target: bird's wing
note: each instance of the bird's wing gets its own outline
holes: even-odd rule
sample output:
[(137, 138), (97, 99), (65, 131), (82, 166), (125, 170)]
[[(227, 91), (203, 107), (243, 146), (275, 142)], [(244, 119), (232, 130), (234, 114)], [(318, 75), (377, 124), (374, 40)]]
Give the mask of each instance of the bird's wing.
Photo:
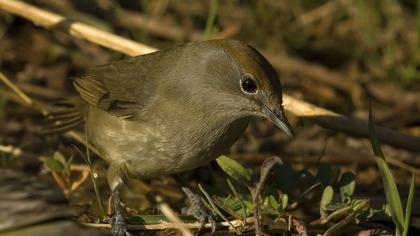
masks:
[(115, 116), (125, 118), (129, 118), (137, 115), (147, 106), (154, 95), (156, 82), (153, 74), (146, 65), (139, 60), (132, 59), (120, 61), (107, 65), (94, 68), (84, 76), (75, 79), (74, 86), (82, 98), (91, 105), (104, 110)]

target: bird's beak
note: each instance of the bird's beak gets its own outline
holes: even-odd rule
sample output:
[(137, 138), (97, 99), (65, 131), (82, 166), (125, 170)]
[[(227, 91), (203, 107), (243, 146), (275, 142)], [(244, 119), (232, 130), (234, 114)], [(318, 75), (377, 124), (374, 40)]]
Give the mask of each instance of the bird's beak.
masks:
[(272, 109), (265, 105), (262, 106), (262, 111), (265, 115), (268, 118), (279, 128), (283, 131), (291, 138), (295, 137), (294, 136), (293, 130), (286, 117), (284, 113), (284, 111), (282, 107), (276, 109)]

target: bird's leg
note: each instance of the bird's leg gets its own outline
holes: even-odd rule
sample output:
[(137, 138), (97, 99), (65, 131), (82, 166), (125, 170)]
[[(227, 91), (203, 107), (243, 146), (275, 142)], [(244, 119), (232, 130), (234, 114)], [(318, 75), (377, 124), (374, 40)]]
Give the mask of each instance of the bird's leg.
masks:
[(121, 184), (119, 184), (112, 190), (113, 200), (113, 204), (115, 212), (113, 218), (112, 216), (111, 223), (112, 227), (111, 231), (114, 236), (131, 236), (127, 229), (127, 225), (125, 221), (123, 209), (121, 205), (120, 194), (120, 192)]
[(182, 209), (183, 213), (185, 214), (194, 216), (196, 219), (200, 221), (201, 227), (203, 227), (206, 222), (210, 223), (211, 225), (212, 233), (215, 232), (216, 228), (216, 222), (213, 218), (212, 216), (204, 205), (201, 199), (198, 195), (194, 193), (187, 187), (182, 187), (182, 189), (186, 195), (190, 204), (189, 203), (189, 207), (185, 208)]

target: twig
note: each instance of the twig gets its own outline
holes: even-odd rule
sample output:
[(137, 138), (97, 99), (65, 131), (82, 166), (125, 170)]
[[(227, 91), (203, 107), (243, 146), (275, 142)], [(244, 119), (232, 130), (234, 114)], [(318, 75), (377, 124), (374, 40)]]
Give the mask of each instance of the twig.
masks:
[(261, 225), (260, 200), (260, 198), (261, 192), (268, 178), (271, 171), (276, 164), (280, 165), (284, 163), (282, 161), (279, 157), (273, 156), (274, 157), (267, 158), (262, 165), (261, 168), (260, 178), (253, 189), (251, 189), (252, 200), (254, 209), (254, 216), (255, 232), (257, 236), (267, 235), (263, 232)]
[(32, 100), (24, 93), (13, 83), (1, 72), (0, 73), (0, 80), (8, 87), (14, 92), (28, 105), (32, 105)]
[[(202, 184), (198, 184), (198, 186), (200, 190), (205, 196), (208, 202), (219, 217), (221, 217), (226, 222), (230, 224), (230, 222), (223, 214), (219, 209), (212, 199), (210, 195), (207, 192), (201, 185)], [(238, 234), (240, 234), (239, 230), (232, 224), (231, 225), (232, 229)]]
[(79, 22), (73, 22), (60, 15), (43, 10), (20, 1), (12, 0), (2, 0), (0, 3), (0, 9), (1, 9), (32, 21), (37, 25), (50, 29), (59, 28), (60, 29), (65, 28), (69, 34), (78, 38), (85, 39), (93, 43), (133, 56), (152, 52), (157, 50), (156, 49), (127, 39)]
[(15, 157), (18, 157), (22, 155), (22, 150), (20, 148), (14, 147), (10, 145), (0, 145), (0, 152), (7, 153)]
[[(343, 158), (332, 157), (328, 156), (324, 158), (323, 162), (333, 163), (337, 163), (360, 162), (370, 165), (376, 165), (376, 163), (369, 158), (365, 158), (361, 155), (357, 154), (351, 161), (347, 159)], [(394, 158), (387, 158), (390, 164), (394, 165), (402, 169), (414, 172), (418, 175), (420, 175), (420, 170), (417, 168), (414, 169), (407, 164)], [(241, 159), (250, 162), (261, 163), (270, 155), (253, 155), (251, 156), (244, 154), (237, 156)], [(15, 102), (25, 106), (32, 107), (22, 100), (22, 98), (15, 93), (10, 92), (6, 91), (2, 91), (7, 97)], [(87, 145), (85, 141), (81, 136), (81, 134), (75, 131), (68, 131), (66, 135), (85, 145)], [(36, 109), (40, 108), (43, 113), (46, 112), (44, 108), (47, 105), (41, 102), (41, 101), (31, 98), (32, 103), (37, 105)], [(313, 159), (305, 159), (293, 157), (294, 158), (286, 161), (290, 162), (313, 162)], [(309, 109), (306, 111), (295, 111), (305, 114), (310, 114), (316, 117), (316, 113), (310, 112), (310, 104), (308, 105), (302, 106), (302, 108), (306, 107)], [(305, 145), (312, 150), (317, 151), (319, 146), (309, 142)], [(90, 146), (90, 149), (98, 155), (101, 156), (98, 152), (94, 147)], [(354, 148), (346, 147), (347, 151), (354, 152)], [(334, 153), (333, 151), (332, 155), (338, 155), (341, 153)], [(377, 127), (380, 131), (383, 128)], [(24, 153), (25, 156), (30, 154), (28, 153)], [(4, 149), (6, 153), (8, 149)], [(290, 157), (285, 156), (286, 159)]]
[[(37, 103), (27, 95), (18, 87), (8, 78), (0, 71), (0, 80), (11, 90), (16, 94), (19, 100), (23, 102), (23, 105), (31, 107), (36, 110), (43, 114), (43, 115), (47, 115), (49, 113), (48, 112), (42, 104), (37, 102)], [(1, 5), (1, 1), (0, 3)]]
[(46, 107), (47, 107), (47, 104), (39, 100), (32, 98), (31, 97), (32, 102), (32, 106), (27, 103), (19, 96), (14, 92), (12, 91), (6, 90), (0, 87), (0, 92), (3, 96), (7, 97), (7, 99), (25, 107), (27, 107), (31, 108), (35, 111), (45, 114), (46, 110), (41, 108)]
[[(131, 230), (156, 230), (175, 229), (178, 227), (175, 223), (165, 222), (161, 222), (163, 223), (155, 224), (147, 224), (141, 225), (143, 224), (128, 225), (128, 229)], [(241, 220), (234, 220), (227, 222), (218, 222), (217, 225), (219, 227), (231, 227), (231, 224), (236, 226), (237, 228), (237, 226), (253, 222), (253, 217), (247, 217), (245, 223)], [(199, 229), (203, 227), (206, 228), (211, 228), (211, 224), (209, 223), (204, 224), (204, 227), (200, 222), (196, 222), (194, 223), (182, 223), (183, 226), (189, 229)], [(100, 228), (111, 228), (110, 224), (85, 223), (84, 223), (84, 225), (91, 227)]]
[[(239, 201), (244, 212), (242, 213), (244, 213), (243, 218), (244, 222), (246, 221), (247, 213), (246, 207), (241, 196), (239, 195), (234, 186), (228, 177), (226, 180), (228, 184), (229, 187), (234, 195)], [(242, 227), (239, 231), (241, 232), (242, 231)], [(245, 227), (245, 225), (242, 226)]]
[(160, 210), (169, 220), (173, 222), (173, 223), (183, 236), (193, 236), (192, 232), (186, 227), (182, 221), (166, 202), (163, 201), (162, 197), (158, 196), (156, 196), (156, 201)]
[(94, 147), (86, 142), (86, 141), (82, 136), (81, 134), (75, 131), (69, 131), (65, 133), (67, 134), (66, 135), (72, 138), (78, 142), (84, 145), (84, 146), (88, 146), (90, 150), (96, 154), (96, 155), (101, 156), (98, 150)]
[(80, 187), (86, 180), (89, 177), (90, 173), (89, 169), (86, 165), (72, 164), (70, 167), (71, 170), (74, 171), (80, 172), (80, 176), (78, 179), (74, 180), (70, 187), (70, 193), (72, 193)]
[[(285, 109), (301, 117), (308, 118), (325, 128), (343, 132), (354, 136), (369, 137), (368, 124), (364, 121), (348, 117), (303, 101), (284, 94), (283, 97)], [(413, 151), (420, 152), (420, 137), (417, 137), (404, 134), (398, 132), (384, 127), (375, 126), (379, 138), (382, 142), (390, 144), (396, 147), (404, 148)]]
[[(62, 16), (43, 10), (22, 2), (14, 0), (2, 0), (0, 3), (0, 8), (6, 11), (30, 20), (36, 24), (50, 29), (67, 23), (67, 32), (75, 37), (82, 38), (99, 45), (133, 56), (149, 53), (158, 50), (149, 46), (135, 42), (95, 28), (79, 22), (71, 22)], [(346, 117), (338, 114), (334, 112), (286, 95), (284, 95), (284, 99), (285, 108), (298, 116), (309, 118), (326, 128), (341, 131), (352, 135), (368, 137), (368, 131), (366, 122)], [(420, 152), (420, 137), (415, 137), (407, 135), (385, 128), (377, 127), (378, 136), (381, 141), (398, 147), (418, 152)], [(329, 80), (329, 82), (343, 88), (347, 88), (347, 86), (337, 81)]]

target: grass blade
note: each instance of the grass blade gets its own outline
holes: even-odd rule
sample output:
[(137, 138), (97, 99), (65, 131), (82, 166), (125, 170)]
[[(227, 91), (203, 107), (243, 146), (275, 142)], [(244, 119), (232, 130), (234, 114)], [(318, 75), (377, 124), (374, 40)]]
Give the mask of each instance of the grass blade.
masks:
[(207, 200), (211, 206), (218, 216), (220, 216), (225, 222), (229, 223), (233, 230), (239, 235), (240, 233), (238, 229), (225, 217), (214, 202), (212, 198), (203, 187), (199, 184), (198, 185), (198, 186), (200, 190), (205, 196)]
[(206, 25), (204, 31), (204, 39), (210, 39), (215, 30), (213, 29), (215, 28), (214, 25), (218, 10), (218, 0), (212, 0), (211, 3), (209, 15), (207, 19)]
[(385, 158), (381, 148), (379, 140), (376, 135), (373, 120), (372, 110), (369, 105), (369, 129), (370, 139), (374, 153), (377, 164), (382, 178), (385, 191), (386, 198), (389, 205), (393, 221), (396, 227), (396, 235), (400, 235), (403, 231), (404, 221), (404, 217), (402, 205), (399, 193), (393, 176), (390, 169), (385, 160)]
[[(90, 154), (89, 146), (88, 131), (88, 126), (86, 122), (85, 124), (85, 137), (86, 143), (85, 148), (86, 146), (86, 152), (85, 161), (86, 161), (88, 165), (90, 170), (92, 183), (93, 185), (96, 198), (99, 208), (100, 212), (102, 217), (106, 217), (106, 212), (102, 202), (102, 200), (99, 189), (96, 182), (96, 175), (93, 169), (93, 167)], [(83, 156), (84, 156), (82, 152), (80, 150), (80, 154)], [(77, 147), (76, 150), (78, 150)]]
[(415, 175), (413, 172), (410, 185), (409, 193), (406, 205), (405, 215), (404, 230), (402, 235), (405, 236), (408, 234), (408, 231), (410, 227), (411, 212), (412, 206), (412, 202), (414, 197), (415, 183)]

